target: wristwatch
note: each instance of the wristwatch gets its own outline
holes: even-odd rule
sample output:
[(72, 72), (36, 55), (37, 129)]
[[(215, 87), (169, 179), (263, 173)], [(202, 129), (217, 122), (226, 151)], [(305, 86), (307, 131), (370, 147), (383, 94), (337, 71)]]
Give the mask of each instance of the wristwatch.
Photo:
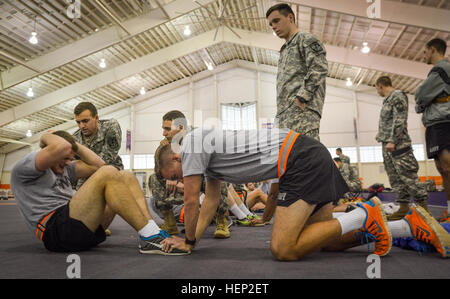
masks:
[(193, 246), (195, 246), (196, 242), (196, 238), (194, 236), (194, 240), (189, 240), (186, 236), (185, 238), (185, 244)]

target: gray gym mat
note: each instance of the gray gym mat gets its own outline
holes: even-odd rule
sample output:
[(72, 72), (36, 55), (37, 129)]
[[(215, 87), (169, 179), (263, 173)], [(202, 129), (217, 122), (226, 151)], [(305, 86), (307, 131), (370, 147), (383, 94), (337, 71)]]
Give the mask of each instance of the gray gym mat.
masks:
[[(120, 217), (116, 217), (111, 226), (112, 235), (96, 248), (89, 251), (76, 253), (80, 257), (81, 263), (80, 270), (81, 278), (102, 278), (193, 279), (267, 279), (334, 278), (338, 279), (349, 278), (367, 278), (367, 269), (373, 262), (367, 262), (367, 258), (371, 253), (365, 245), (342, 252), (317, 252), (300, 261), (294, 262), (280, 262), (275, 260), (269, 250), (272, 226), (256, 227), (231, 226), (231, 239), (213, 239), (214, 226), (210, 226), (194, 252), (188, 256), (174, 256), (144, 255), (139, 253), (136, 233)], [(52, 253), (46, 250), (27, 228), (16, 206), (0, 205), (0, 278), (67, 278), (67, 271), (73, 261), (67, 261), (68, 253)], [(388, 257), (381, 258), (381, 278), (450, 278), (450, 264), (448, 260), (441, 259), (437, 253), (422, 254), (394, 247)], [(432, 207), (433, 214), (437, 216), (443, 213), (443, 208)]]

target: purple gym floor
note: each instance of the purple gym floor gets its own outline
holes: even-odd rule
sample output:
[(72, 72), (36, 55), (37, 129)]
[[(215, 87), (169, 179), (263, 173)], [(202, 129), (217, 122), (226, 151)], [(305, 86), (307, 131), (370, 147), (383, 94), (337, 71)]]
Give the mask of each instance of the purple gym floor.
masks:
[[(211, 225), (193, 253), (188, 256), (174, 256), (144, 255), (139, 253), (136, 232), (119, 217), (116, 217), (110, 227), (112, 234), (106, 241), (90, 251), (77, 253), (81, 262), (80, 273), (82, 278), (135, 278), (158, 279), (249, 279), (352, 278), (367, 278), (368, 257), (371, 253), (365, 245), (342, 252), (317, 252), (300, 261), (294, 262), (279, 262), (274, 259), (269, 249), (272, 225), (261, 227), (241, 227), (235, 225), (231, 227), (231, 239), (214, 239), (213, 234), (215, 226)], [(2, 257), (0, 261), (0, 278), (67, 278), (67, 270), (70, 265), (67, 261), (68, 253), (52, 253), (46, 250), (27, 228), (16, 206), (12, 205), (0, 205), (0, 250)], [(394, 247), (388, 256), (381, 258), (381, 278), (450, 278), (450, 261), (441, 259), (437, 253), (420, 254), (417, 252)], [(443, 208), (431, 207), (434, 216), (442, 215)], [(369, 247), (373, 250), (373, 244)]]

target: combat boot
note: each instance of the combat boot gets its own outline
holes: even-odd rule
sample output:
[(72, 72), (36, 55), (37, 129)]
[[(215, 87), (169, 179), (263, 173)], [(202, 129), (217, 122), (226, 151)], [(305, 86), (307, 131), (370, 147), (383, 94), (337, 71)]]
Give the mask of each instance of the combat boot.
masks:
[(392, 221), (399, 220), (403, 219), (409, 211), (409, 204), (407, 203), (400, 203), (400, 207), (399, 210), (392, 214), (387, 216), (388, 221)]
[(171, 208), (170, 210), (164, 211), (162, 211), (163, 217), (164, 215), (164, 222), (162, 226), (160, 227), (162, 230), (166, 230), (168, 232), (172, 235), (178, 235), (179, 233), (174, 215), (173, 211)]
[(426, 211), (431, 214), (428, 208), (427, 201), (423, 200), (425, 201), (417, 202), (416, 201), (416, 205), (420, 206)]
[(229, 238), (230, 236), (230, 232), (228, 228), (228, 223), (224, 214), (218, 214), (217, 212), (216, 217), (216, 230), (213, 237), (222, 239), (225, 238)]

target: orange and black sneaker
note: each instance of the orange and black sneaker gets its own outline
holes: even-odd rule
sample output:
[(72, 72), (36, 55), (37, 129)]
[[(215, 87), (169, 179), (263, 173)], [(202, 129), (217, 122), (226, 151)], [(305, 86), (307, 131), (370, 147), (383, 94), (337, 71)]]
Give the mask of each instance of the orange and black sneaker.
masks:
[(437, 220), (421, 207), (417, 205), (413, 204), (410, 209), (407, 215), (403, 218), (409, 225), (412, 233), (415, 239), (430, 245), (434, 246), (436, 250), (440, 253), (443, 258), (450, 257), (450, 234), (436, 221)]
[(375, 249), (374, 254), (381, 256), (387, 255), (391, 249), (392, 245), (392, 236), (382, 204), (378, 198), (374, 197), (365, 203), (356, 204), (366, 212), (366, 218), (364, 222), (363, 227), (361, 231), (367, 242), (370, 240), (375, 241)]
[(449, 216), (447, 209), (439, 218), (438, 216), (438, 221), (443, 223), (447, 222), (450, 217), (450, 214)]

